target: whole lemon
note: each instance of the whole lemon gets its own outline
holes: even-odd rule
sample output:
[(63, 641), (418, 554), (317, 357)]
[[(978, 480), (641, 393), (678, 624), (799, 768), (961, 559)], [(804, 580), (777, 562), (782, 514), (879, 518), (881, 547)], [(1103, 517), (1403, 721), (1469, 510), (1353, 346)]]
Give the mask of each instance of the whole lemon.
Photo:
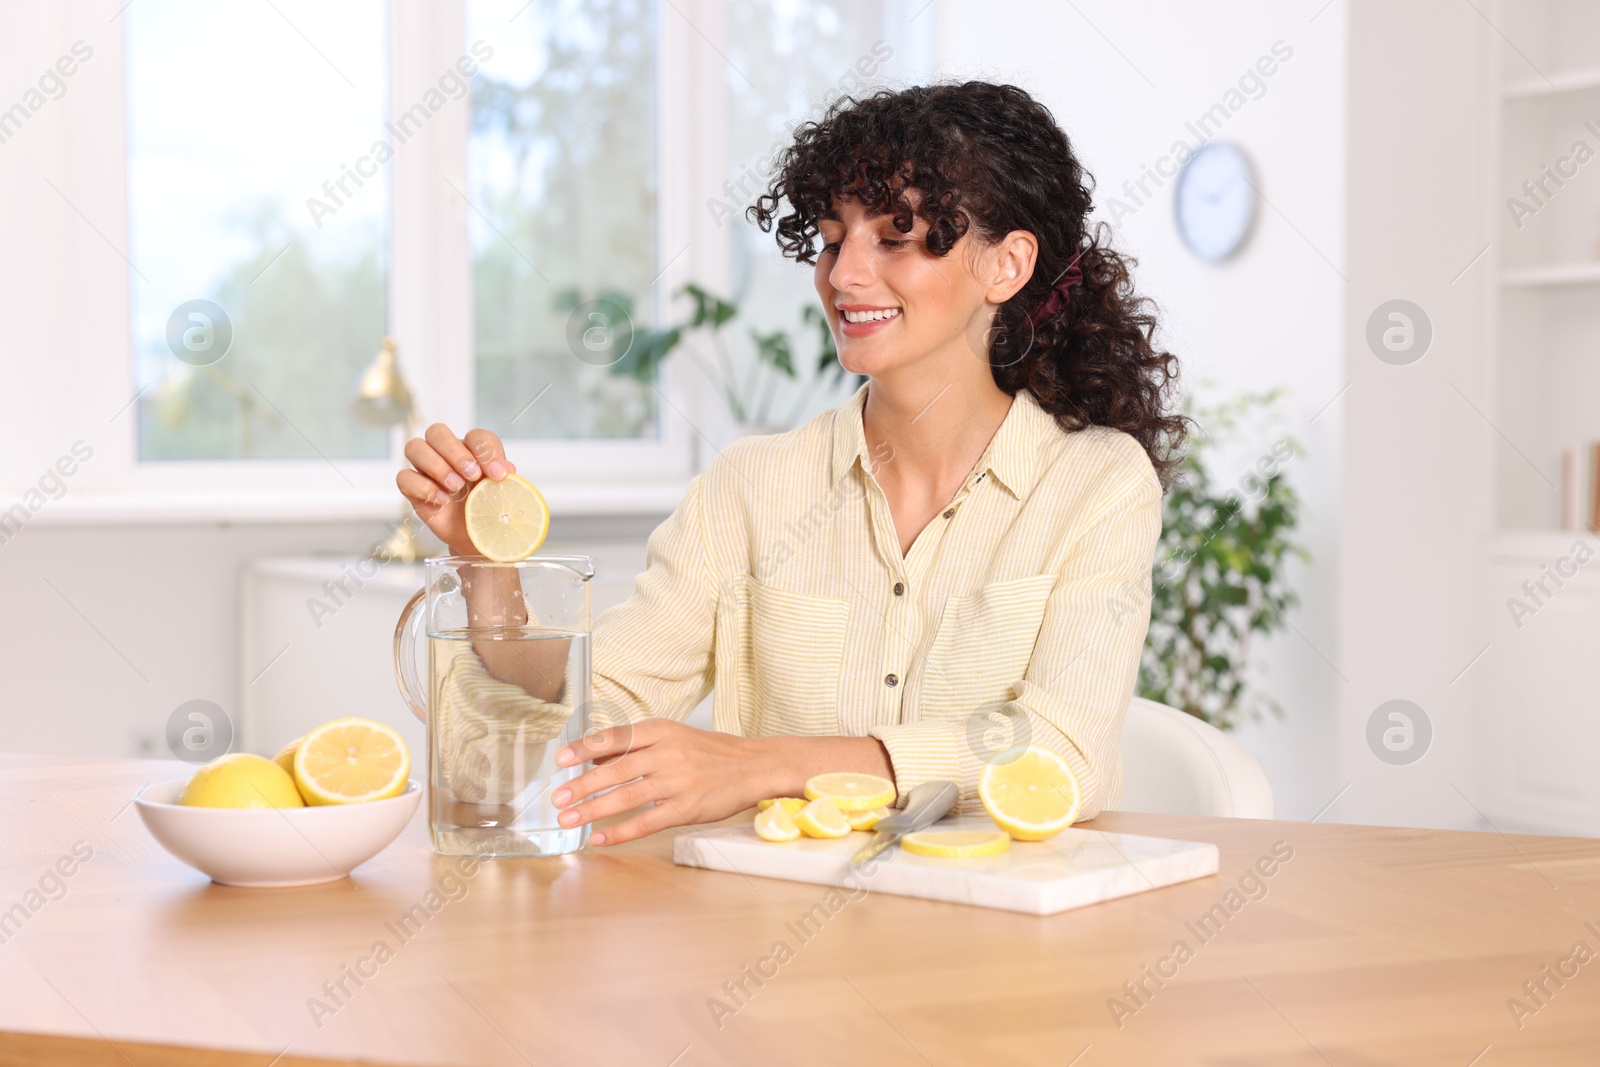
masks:
[(280, 765), (263, 757), (247, 753), (233, 753), (219, 758), (201, 767), (191, 779), (179, 797), (179, 803), (184, 805), (223, 808), (285, 808), (306, 806), (293, 779)]
[(274, 762), (284, 769), (292, 778), (294, 774), (294, 758), (305, 737), (301, 736), (284, 745), (274, 757)]

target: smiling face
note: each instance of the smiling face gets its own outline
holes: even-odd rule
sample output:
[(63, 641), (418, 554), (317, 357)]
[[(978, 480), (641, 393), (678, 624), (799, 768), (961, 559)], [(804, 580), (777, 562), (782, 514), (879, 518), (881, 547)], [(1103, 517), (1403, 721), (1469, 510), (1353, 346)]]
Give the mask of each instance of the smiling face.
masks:
[(1030, 277), (1037, 244), (1031, 233), (1014, 233), (989, 246), (970, 229), (944, 257), (926, 249), (927, 221), (914, 215), (910, 233), (898, 231), (890, 214), (872, 215), (855, 199), (840, 196), (818, 222), (823, 247), (816, 260), (814, 281), (838, 345), (840, 363), (847, 371), (879, 378), (918, 368), (947, 382), (971, 375), (987, 375), (987, 331), (997, 306), (1016, 292)]

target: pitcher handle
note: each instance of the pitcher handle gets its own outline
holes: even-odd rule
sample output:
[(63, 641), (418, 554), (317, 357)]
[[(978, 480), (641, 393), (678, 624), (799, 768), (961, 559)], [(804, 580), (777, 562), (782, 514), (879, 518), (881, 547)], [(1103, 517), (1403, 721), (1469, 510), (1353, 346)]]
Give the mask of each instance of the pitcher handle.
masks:
[(396, 681), (402, 695), (413, 712), (424, 723), (428, 721), (427, 702), (416, 669), (416, 645), (419, 627), (425, 615), (418, 609), (428, 591), (424, 588), (416, 592), (402, 611), (394, 633), (393, 648)]

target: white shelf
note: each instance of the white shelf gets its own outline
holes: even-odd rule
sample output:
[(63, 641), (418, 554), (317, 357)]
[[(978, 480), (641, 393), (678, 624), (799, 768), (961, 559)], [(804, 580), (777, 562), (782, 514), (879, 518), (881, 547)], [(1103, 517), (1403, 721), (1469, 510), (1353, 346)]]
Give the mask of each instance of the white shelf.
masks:
[[(1600, 534), (1557, 528), (1551, 481), (1561, 451), (1578, 447), (1576, 517), (1588, 519), (1588, 443), (1596, 440), (1595, 399), (1600, 396), (1600, 365), (1592, 357), (1600, 333), (1590, 312), (1600, 291), (1600, 251), (1585, 247), (1589, 238), (1540, 255), (1539, 230), (1569, 238), (1574, 231), (1540, 212), (1539, 228), (1516, 238), (1506, 231), (1504, 201), (1492, 193), (1483, 198), (1501, 260), (1486, 315), (1491, 332), (1489, 377), (1498, 386), (1490, 414), (1521, 457), (1497, 448), (1491, 470), (1497, 526), (1485, 535), (1479, 625), (1473, 637), (1462, 639), (1459, 672), (1448, 684), (1474, 692), (1481, 810), (1497, 826), (1529, 833), (1600, 835), (1600, 796), (1589, 755), (1600, 746), (1600, 717), (1593, 715), (1594, 650), (1600, 649)], [(1590, 0), (1475, 0), (1491, 52), (1489, 163), (1481, 188), (1495, 191), (1570, 150), (1574, 137), (1595, 143), (1583, 123), (1600, 113), (1600, 5)], [(1519, 361), (1536, 353), (1541, 365), (1524, 373)], [(1561, 213), (1593, 211), (1563, 199)], [(1545, 527), (1524, 526), (1538, 518), (1553, 520)]]
[(1537, 76), (1507, 83), (1502, 90), (1506, 100), (1516, 100), (1546, 98), (1592, 90), (1600, 87), (1600, 66), (1551, 74), (1548, 79)]
[(1486, 540), (1490, 555), (1497, 558), (1512, 557), (1545, 558), (1566, 554), (1576, 541), (1584, 540), (1600, 555), (1600, 536), (1579, 530), (1563, 530), (1547, 528), (1501, 528), (1491, 533)]
[(1600, 260), (1550, 264), (1508, 269), (1501, 272), (1500, 284), (1505, 287), (1550, 287), (1600, 283)]

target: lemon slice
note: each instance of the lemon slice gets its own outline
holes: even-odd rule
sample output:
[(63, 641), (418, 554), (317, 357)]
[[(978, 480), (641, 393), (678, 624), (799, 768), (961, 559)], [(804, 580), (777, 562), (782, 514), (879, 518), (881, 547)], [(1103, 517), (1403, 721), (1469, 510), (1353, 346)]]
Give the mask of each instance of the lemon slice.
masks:
[(508, 474), (500, 483), (484, 478), (468, 494), (464, 510), (466, 530), (473, 545), (484, 557), (496, 562), (515, 562), (531, 556), (545, 540), (549, 527), (549, 509), (541, 493), (532, 483), (515, 474)]
[(790, 812), (782, 804), (774, 804), (757, 815), (754, 820), (755, 832), (764, 840), (775, 842), (782, 842), (795, 840), (801, 836), (801, 832)]
[(405, 790), (410, 766), (409, 752), (403, 738), (390, 726), (360, 718), (344, 718), (325, 723), (305, 736), (294, 757), (294, 779), (307, 803), (311, 805), (349, 804), (384, 799), (398, 795)]
[(823, 797), (830, 799), (841, 812), (862, 811), (894, 804), (897, 795), (895, 786), (890, 780), (876, 775), (854, 772), (834, 772), (814, 776), (806, 782), (805, 797), (814, 801)]
[(1060, 755), (1039, 745), (1009, 749), (984, 766), (979, 780), (979, 797), (995, 823), (1017, 840), (1036, 841), (1053, 836), (1076, 821), (1082, 808), (1082, 793), (1077, 779)]
[(965, 858), (997, 855), (1009, 851), (1011, 838), (1004, 830), (984, 831), (926, 830), (907, 834), (900, 842), (904, 852), (928, 856), (950, 858)]
[(278, 764), (257, 755), (246, 753), (232, 753), (218, 758), (198, 769), (180, 795), (178, 803), (183, 805), (219, 808), (285, 808), (306, 806), (292, 779)]
[(887, 806), (870, 809), (845, 813), (846, 819), (852, 830), (859, 831), (868, 831), (873, 829), (877, 823), (890, 814), (890, 810)]
[[(794, 824), (807, 836), (817, 838), (837, 838), (849, 835), (851, 828), (844, 815), (830, 799), (824, 797), (810, 801), (793, 819)], [(772, 810), (782, 810), (781, 805)]]
[(798, 813), (808, 803), (806, 799), (791, 797), (765, 799), (758, 802), (758, 811), (765, 811), (775, 805), (782, 806), (791, 817)]

